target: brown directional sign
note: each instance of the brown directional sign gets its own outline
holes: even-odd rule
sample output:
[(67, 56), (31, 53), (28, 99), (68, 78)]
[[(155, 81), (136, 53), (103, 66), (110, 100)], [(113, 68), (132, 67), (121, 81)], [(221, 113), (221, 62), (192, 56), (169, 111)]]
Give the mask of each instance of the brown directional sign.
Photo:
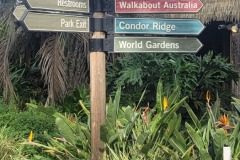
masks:
[(28, 12), (22, 20), (21, 19), (22, 23), (28, 30), (33, 31), (60, 32), (89, 32), (89, 17), (79, 16), (74, 15), (54, 14), (44, 13)]
[(14, 10), (13, 14), (18, 21), (19, 21), (22, 16), (27, 9), (25, 6), (26, 5), (19, 5), (21, 6), (16, 6), (16, 8)]
[(193, 37), (184, 38), (176, 37), (115, 37), (114, 40), (114, 52), (118, 52), (141, 53), (145, 52), (168, 53), (196, 53), (201, 49), (202, 45), (202, 44), (197, 38)]
[(64, 11), (76, 12), (80, 12), (89, 13), (89, 0), (24, 0), (24, 2), (30, 9), (47, 10)]

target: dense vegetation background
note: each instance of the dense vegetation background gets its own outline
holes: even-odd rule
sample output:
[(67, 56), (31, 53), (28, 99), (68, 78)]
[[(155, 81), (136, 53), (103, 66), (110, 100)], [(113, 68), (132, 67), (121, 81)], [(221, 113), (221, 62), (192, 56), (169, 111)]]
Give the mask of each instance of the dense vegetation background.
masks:
[[(223, 146), (232, 146), (232, 158), (240, 159), (240, 141), (239, 122), (240, 102), (231, 91), (231, 83), (239, 80), (238, 72), (234, 70), (234, 66), (225, 58), (210, 51), (201, 57), (194, 54), (157, 54), (153, 53), (145, 54), (141, 53), (131, 54), (106, 54), (107, 64), (107, 95), (110, 101), (106, 104), (107, 110), (107, 120), (105, 125), (101, 126), (101, 139), (106, 145), (105, 159), (194, 159), (221, 159)], [(15, 1), (11, 0), (5, 1), (1, 0), (0, 5), (0, 89), (1, 93), (0, 110), (0, 159), (13, 159), (90, 159), (91, 154), (90, 147), (90, 120), (89, 73), (88, 40), (90, 34), (63, 33), (31, 32), (24, 30), (12, 15)]]

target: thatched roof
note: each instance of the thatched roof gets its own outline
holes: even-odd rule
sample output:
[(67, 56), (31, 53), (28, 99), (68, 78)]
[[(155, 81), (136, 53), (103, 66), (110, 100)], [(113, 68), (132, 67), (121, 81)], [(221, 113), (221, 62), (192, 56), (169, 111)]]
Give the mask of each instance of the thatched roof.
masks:
[(208, 23), (211, 21), (224, 21), (235, 22), (239, 23), (240, 21), (240, 0), (201, 0), (204, 5), (203, 7), (198, 13), (194, 14), (172, 14), (164, 15), (164, 17), (169, 18), (196, 18), (200, 20), (204, 23)]
[[(240, 23), (240, 0), (201, 0), (203, 4), (203, 6), (201, 10), (197, 13), (185, 14), (155, 14), (150, 16), (152, 17), (171, 18), (195, 18), (200, 20), (201, 22), (206, 24), (212, 21), (224, 21), (229, 22)], [(142, 15), (138, 14), (137, 17), (149, 17), (149, 15)]]

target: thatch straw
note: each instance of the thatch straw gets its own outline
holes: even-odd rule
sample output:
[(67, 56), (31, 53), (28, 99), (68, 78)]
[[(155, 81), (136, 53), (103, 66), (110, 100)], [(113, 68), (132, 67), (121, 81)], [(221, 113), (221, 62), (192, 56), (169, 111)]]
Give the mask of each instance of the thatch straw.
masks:
[(204, 5), (203, 7), (198, 13), (194, 14), (174, 14), (164, 15), (164, 17), (173, 18), (196, 18), (200, 20), (201, 20), (202, 23), (208, 23), (212, 21), (222, 21), (238, 23), (240, 22), (240, 0), (202, 0), (202, 1)]
[[(173, 18), (194, 18), (199, 19), (202, 23), (206, 24), (212, 21), (223, 21), (235, 23), (240, 23), (240, 0), (201, 0), (204, 5), (201, 10), (197, 13), (185, 14), (140, 14), (135, 15), (135, 17), (144, 17)], [(133, 17), (133, 15), (130, 16)]]

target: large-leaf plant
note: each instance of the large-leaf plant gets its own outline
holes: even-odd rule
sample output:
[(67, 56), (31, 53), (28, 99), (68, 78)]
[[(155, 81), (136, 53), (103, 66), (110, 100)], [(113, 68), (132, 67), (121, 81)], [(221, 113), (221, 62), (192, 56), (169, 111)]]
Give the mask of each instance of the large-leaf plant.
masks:
[[(101, 137), (102, 141), (106, 143), (106, 159), (115, 159), (113, 160), (122, 159), (160, 159), (158, 158), (167, 159), (172, 159), (189, 158), (190, 149), (187, 148), (185, 139), (176, 140), (176, 136), (182, 135), (177, 131), (180, 127), (181, 119), (181, 115), (178, 115), (176, 112), (182, 105), (185, 101), (187, 97), (180, 99), (180, 91), (178, 87), (170, 94), (168, 95), (164, 92), (161, 80), (158, 84), (156, 98), (156, 104), (153, 108), (147, 107), (143, 109), (141, 108), (128, 106), (124, 107), (119, 105), (120, 103), (120, 97), (121, 91), (119, 88), (113, 101), (111, 98), (107, 106), (107, 117), (106, 124), (101, 127)], [(177, 143), (180, 144), (182, 140), (183, 147), (182, 148), (182, 152), (178, 154), (169, 148), (170, 144), (171, 143), (167, 142), (171, 140), (173, 143)], [(166, 97), (169, 97), (166, 105)]]

